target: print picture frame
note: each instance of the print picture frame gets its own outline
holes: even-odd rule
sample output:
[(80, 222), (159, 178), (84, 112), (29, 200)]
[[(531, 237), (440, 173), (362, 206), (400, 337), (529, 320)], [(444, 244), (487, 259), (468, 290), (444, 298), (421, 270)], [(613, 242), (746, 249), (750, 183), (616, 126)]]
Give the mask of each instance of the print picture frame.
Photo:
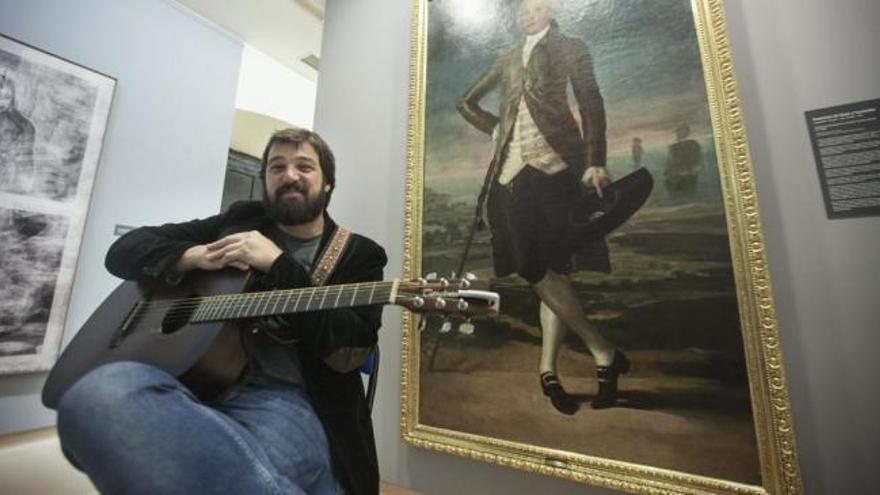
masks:
[(58, 355), (85, 222), (116, 83), (115, 79), (7, 36), (0, 34), (0, 278), (5, 281), (0, 288), (0, 374), (26, 373), (48, 370), (54, 363)]

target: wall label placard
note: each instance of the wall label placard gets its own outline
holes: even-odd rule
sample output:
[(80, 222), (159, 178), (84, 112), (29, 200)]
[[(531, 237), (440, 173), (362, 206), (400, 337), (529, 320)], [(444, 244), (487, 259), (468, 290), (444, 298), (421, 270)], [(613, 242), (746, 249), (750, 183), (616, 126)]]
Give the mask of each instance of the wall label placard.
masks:
[(850, 104), (819, 109), (806, 112), (806, 118), (828, 217), (832, 219), (880, 215), (880, 98)]

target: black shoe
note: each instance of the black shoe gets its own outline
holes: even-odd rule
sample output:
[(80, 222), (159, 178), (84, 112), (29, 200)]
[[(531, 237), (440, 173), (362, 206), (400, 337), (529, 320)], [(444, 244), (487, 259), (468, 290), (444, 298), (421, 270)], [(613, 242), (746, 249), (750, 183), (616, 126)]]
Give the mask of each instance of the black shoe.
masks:
[(616, 402), (618, 379), (620, 375), (625, 374), (630, 370), (630, 362), (622, 352), (616, 350), (611, 364), (607, 366), (597, 366), (596, 371), (599, 389), (597, 395), (590, 404), (593, 409), (602, 409), (614, 406)]
[(568, 415), (573, 415), (579, 408), (578, 404), (563, 388), (556, 374), (549, 372), (545, 372), (540, 375), (540, 383), (544, 395), (549, 397), (554, 408), (561, 413)]

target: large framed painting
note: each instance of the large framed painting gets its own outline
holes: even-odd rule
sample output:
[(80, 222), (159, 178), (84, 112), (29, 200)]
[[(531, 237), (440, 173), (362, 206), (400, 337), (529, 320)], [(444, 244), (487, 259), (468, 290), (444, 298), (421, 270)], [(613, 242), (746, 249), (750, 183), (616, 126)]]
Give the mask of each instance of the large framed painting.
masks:
[(0, 374), (31, 372), (49, 369), (56, 359), (60, 344), (83, 230), (115, 84), (114, 79), (0, 34), (0, 281), (0, 370)]
[(404, 316), (401, 436), (411, 444), (520, 469), (638, 493), (796, 493), (802, 491), (785, 376), (752, 172), (721, 0), (415, 0), (413, 17), (408, 146), (405, 277), (471, 273), (501, 295), (499, 316), (461, 323), (432, 316)]

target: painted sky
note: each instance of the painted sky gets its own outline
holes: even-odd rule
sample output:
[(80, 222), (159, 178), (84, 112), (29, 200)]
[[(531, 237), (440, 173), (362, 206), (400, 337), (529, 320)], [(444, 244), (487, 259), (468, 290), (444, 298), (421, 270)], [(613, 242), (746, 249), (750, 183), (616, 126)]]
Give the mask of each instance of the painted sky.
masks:
[[(563, 34), (582, 38), (589, 45), (594, 61), (594, 70), (606, 105), (609, 153), (628, 151), (633, 136), (643, 137), (645, 149), (668, 146), (674, 139), (674, 128), (681, 123), (688, 123), (695, 137), (711, 134), (705, 88), (691, 5), (688, 0), (571, 0), (556, 2), (555, 17)], [(426, 122), (426, 173), (430, 176), (439, 174), (448, 179), (480, 176), (487, 165), (491, 146), (488, 137), (468, 125), (455, 109), (458, 100), (489, 66), (494, 58), (522, 40), (524, 35), (518, 24), (518, 0), (434, 0), (429, 2)], [(483, 100), (484, 107), (497, 114), (498, 96), (492, 95)]]

